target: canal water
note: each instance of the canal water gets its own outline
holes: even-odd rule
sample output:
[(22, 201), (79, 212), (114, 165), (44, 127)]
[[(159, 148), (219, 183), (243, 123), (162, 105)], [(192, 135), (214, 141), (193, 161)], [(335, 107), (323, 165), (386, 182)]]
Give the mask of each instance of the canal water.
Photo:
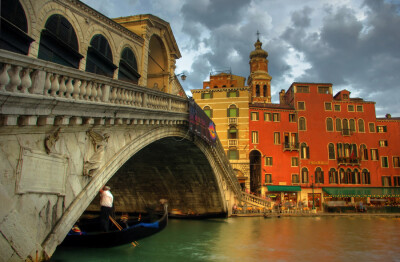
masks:
[(108, 261), (149, 261), (153, 262), (162, 261), (238, 261), (242, 262), (253, 261), (329, 261), (400, 261), (400, 218), (371, 216), (334, 216), (330, 217), (288, 217), (274, 218), (252, 217), (200, 220), (170, 220), (166, 229), (156, 235), (140, 240), (138, 246), (134, 247), (130, 244), (113, 248), (101, 249), (93, 248), (89, 249), (67, 248), (58, 247), (51, 261)]

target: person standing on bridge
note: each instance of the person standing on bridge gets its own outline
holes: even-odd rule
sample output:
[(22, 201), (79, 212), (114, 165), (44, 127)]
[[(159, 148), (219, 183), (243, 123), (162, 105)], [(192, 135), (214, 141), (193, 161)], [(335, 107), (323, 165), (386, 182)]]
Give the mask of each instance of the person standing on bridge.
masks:
[(109, 217), (112, 213), (113, 203), (113, 196), (110, 191), (110, 187), (108, 186), (104, 186), (100, 191), (100, 195), (101, 215), (101, 223), (104, 231), (108, 233), (109, 227)]

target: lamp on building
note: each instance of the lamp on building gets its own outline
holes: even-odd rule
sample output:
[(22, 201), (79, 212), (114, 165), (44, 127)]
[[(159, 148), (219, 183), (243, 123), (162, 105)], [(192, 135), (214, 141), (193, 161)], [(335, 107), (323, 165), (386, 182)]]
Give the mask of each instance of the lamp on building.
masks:
[(315, 210), (315, 204), (314, 189), (314, 177), (315, 176), (311, 175), (312, 185), (311, 184), (312, 190), (312, 200), (313, 198), (312, 210)]
[(174, 74), (174, 75), (169, 77), (169, 83), (171, 83), (173, 81), (178, 79), (178, 76), (180, 76), (182, 81), (185, 81), (187, 77), (185, 74), (186, 73), (181, 73), (179, 74)]

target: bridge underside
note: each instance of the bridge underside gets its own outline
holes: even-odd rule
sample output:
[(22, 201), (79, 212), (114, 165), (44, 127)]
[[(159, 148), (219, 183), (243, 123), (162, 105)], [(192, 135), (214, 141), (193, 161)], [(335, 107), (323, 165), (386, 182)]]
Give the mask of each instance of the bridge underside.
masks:
[[(108, 183), (114, 196), (115, 212), (145, 212), (147, 208), (155, 207), (160, 199), (167, 199), (169, 203), (169, 210), (176, 209), (181, 210), (184, 214), (211, 215), (218, 215), (225, 214), (224, 205), (222, 202), (221, 193), (211, 166), (203, 152), (191, 141), (177, 137), (169, 137), (157, 141), (149, 145), (141, 150), (127, 161), (115, 174)], [(98, 195), (87, 209), (91, 211), (99, 210), (99, 197)]]

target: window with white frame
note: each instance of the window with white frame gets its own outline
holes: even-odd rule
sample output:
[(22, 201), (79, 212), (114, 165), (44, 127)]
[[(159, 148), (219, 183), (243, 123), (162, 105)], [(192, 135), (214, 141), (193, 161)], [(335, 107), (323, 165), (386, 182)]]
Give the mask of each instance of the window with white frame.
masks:
[(259, 119), (259, 113), (257, 112), (251, 112), (251, 120), (254, 121), (258, 121)]
[(271, 157), (265, 157), (265, 166), (272, 166), (273, 164), (273, 158)]
[(297, 104), (297, 109), (300, 110), (305, 110), (305, 102), (303, 101), (298, 101)]
[(299, 163), (298, 157), (291, 157), (291, 165), (292, 167), (296, 167), (300, 164)]
[(280, 140), (280, 132), (274, 132), (274, 144), (276, 144), (276, 145), (281, 143)]
[(252, 143), (254, 144), (258, 144), (259, 142), (259, 140), (258, 131), (252, 131)]
[(383, 168), (387, 168), (389, 167), (388, 158), (387, 156), (382, 156), (381, 159), (381, 167)]

